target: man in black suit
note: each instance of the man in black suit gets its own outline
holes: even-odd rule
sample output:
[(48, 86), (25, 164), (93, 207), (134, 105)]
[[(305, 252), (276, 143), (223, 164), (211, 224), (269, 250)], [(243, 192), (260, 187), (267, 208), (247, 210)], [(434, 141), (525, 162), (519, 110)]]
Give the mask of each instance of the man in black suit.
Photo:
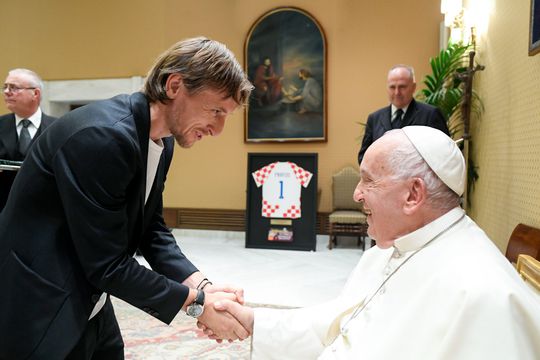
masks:
[[(26, 69), (15, 69), (9, 71), (3, 87), (3, 93), (6, 106), (12, 113), (0, 116), (0, 159), (19, 161), (24, 160), (26, 153), (36, 137), (41, 134), (44, 129), (56, 119), (41, 112), (40, 104), (43, 86), (41, 78), (33, 71)], [(17, 171), (4, 171), (0, 170), (0, 212), (4, 207)]]
[[(0, 299), (0, 359), (123, 359), (123, 342), (108, 294), (118, 297), (166, 323), (170, 323), (181, 309), (226, 339), (245, 339), (249, 334), (233, 317), (217, 313), (211, 304), (225, 298), (243, 302), (243, 291), (237, 288), (212, 284), (182, 253), (162, 217), (162, 195), (165, 179), (173, 155), (174, 139), (180, 147), (188, 148), (205, 136), (217, 136), (223, 131), (225, 119), (248, 99), (252, 86), (232, 53), (223, 44), (204, 38), (195, 38), (178, 42), (160, 56), (148, 74), (143, 91), (129, 95), (121, 95), (76, 109), (53, 123), (35, 142), (16, 179), (4, 211), (0, 215), (0, 268), (3, 290)], [(140, 265), (133, 256), (138, 248), (153, 270)]]
[(429, 126), (440, 130), (449, 136), (449, 131), (444, 117), (438, 108), (433, 106), (415, 101), (413, 97), (416, 87), (414, 69), (410, 66), (399, 64), (391, 68), (388, 74), (387, 83), (387, 91), (389, 100), (391, 104), (370, 114), (367, 121), (364, 135), (358, 157), (358, 163), (361, 163), (365, 152), (372, 143), (383, 135), (386, 131), (411, 125), (420, 125)]

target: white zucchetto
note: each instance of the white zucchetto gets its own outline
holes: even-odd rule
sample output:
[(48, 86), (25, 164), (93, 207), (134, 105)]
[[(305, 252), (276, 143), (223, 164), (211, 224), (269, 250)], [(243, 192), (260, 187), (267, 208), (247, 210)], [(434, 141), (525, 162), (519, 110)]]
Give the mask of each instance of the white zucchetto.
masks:
[(464, 191), (466, 171), (466, 167), (464, 158), (460, 150), (453, 140), (441, 131), (437, 129), (426, 126), (407, 126), (402, 129), (412, 144), (429, 166), (442, 181), (452, 190), (456, 193), (461, 196)]

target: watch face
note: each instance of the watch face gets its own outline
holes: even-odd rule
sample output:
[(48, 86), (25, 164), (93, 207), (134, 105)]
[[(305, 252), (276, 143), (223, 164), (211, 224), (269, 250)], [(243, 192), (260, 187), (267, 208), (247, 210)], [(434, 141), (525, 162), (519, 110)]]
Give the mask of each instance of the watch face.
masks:
[(189, 305), (186, 310), (187, 315), (191, 316), (196, 318), (203, 314), (204, 306), (197, 303), (192, 303), (194, 304)]

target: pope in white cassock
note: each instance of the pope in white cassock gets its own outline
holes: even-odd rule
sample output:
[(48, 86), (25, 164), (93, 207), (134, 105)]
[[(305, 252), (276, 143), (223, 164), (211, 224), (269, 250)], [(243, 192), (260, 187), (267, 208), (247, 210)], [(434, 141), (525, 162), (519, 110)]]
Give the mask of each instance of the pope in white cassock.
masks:
[(355, 200), (363, 202), (368, 216), (368, 233), (378, 244), (364, 253), (337, 299), (317, 306), (291, 310), (253, 309), (231, 302), (223, 302), (216, 307), (233, 313), (252, 333), (252, 359), (369, 359), (374, 360), (407, 359), (422, 360), (443, 359), (540, 360), (540, 301), (524, 283), (513, 267), (487, 236), (460, 208), (460, 197), (463, 193), (466, 173), (463, 156), (453, 141), (439, 130), (422, 126), (411, 126), (389, 132), (369, 147), (360, 168), (361, 179), (354, 193)]

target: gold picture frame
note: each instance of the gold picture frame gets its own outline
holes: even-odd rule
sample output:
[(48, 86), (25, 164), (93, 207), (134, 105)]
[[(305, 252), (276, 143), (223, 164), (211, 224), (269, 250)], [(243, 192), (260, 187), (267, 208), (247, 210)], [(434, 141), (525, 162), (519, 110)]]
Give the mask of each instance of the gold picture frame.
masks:
[(529, 47), (529, 56), (533, 56), (540, 52), (540, 0), (531, 0), (530, 17)]
[(312, 141), (327, 142), (326, 67), (326, 41), (324, 31), (316, 19), (306, 11), (292, 7), (280, 7), (272, 10), (262, 15), (252, 26), (246, 38), (244, 50), (246, 71), (255, 88), (245, 111), (245, 142), (307, 142)]

